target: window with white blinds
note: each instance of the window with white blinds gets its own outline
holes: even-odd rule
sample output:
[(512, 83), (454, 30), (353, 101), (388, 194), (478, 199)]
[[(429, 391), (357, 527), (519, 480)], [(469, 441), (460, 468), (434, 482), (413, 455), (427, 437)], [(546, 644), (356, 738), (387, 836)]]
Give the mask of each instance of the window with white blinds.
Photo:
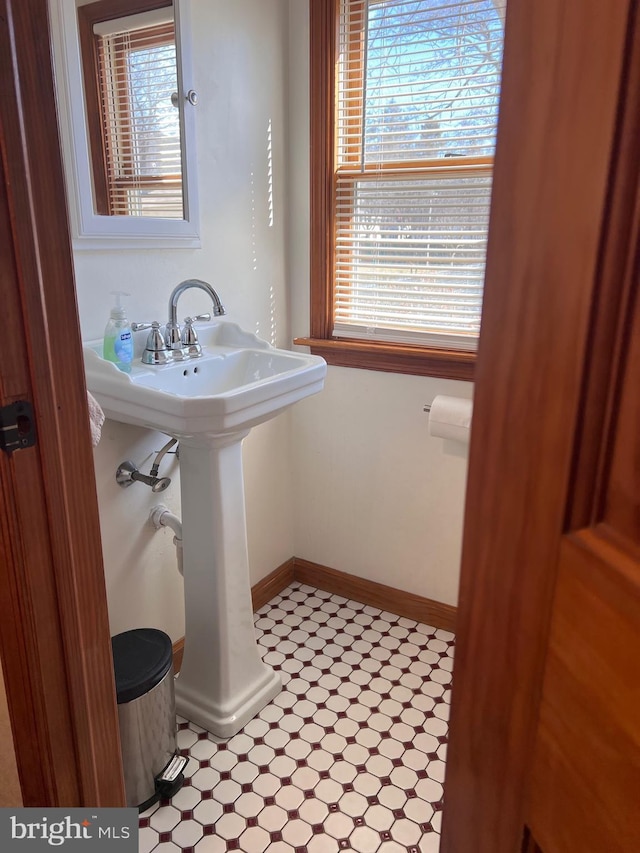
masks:
[(495, 141), (501, 70), (505, 0), (340, 0), (336, 92), (336, 134), (334, 220), (333, 337), (378, 340), (465, 350), (475, 349), (480, 322), (491, 185), (492, 158)]
[(104, 144), (103, 149), (107, 212), (112, 215), (184, 219), (181, 151), (175, 35), (172, 8), (156, 10), (118, 20), (97, 23), (93, 26), (96, 48), (99, 96)]

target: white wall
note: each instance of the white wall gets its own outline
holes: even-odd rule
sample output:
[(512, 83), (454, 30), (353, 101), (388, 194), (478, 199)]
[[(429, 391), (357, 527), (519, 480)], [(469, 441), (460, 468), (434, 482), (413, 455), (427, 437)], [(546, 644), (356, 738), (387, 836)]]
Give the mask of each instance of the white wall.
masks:
[[(165, 320), (170, 290), (182, 279), (198, 276), (214, 284), (226, 307), (229, 318), (279, 346), (288, 346), (291, 338), (285, 270), (286, 136), (286, 104), (287, 0), (194, 0), (192, 7), (194, 77), (200, 101), (197, 111), (197, 135), (202, 244), (199, 250), (75, 251), (76, 280), (83, 339), (101, 338), (112, 301), (109, 292), (115, 288), (130, 292), (129, 317), (133, 320)], [(162, 435), (108, 421), (95, 456), (111, 629), (115, 632), (142, 625), (164, 628), (174, 640), (184, 634), (182, 579), (177, 573), (171, 532), (154, 532), (146, 523), (150, 507), (162, 502), (179, 514), (179, 476), (176, 463), (166, 458), (161, 472), (174, 478), (169, 490), (157, 496), (138, 483), (123, 491), (114, 481), (117, 465), (128, 457), (148, 472), (154, 452), (167, 440)], [(253, 430), (244, 445), (245, 479), (252, 584), (256, 582), (294, 554), (290, 453), (290, 422), (286, 414)], [(179, 316), (209, 309), (203, 293), (181, 299)], [(268, 133), (270, 125), (273, 175), (273, 226), (270, 222)]]
[[(457, 599), (467, 452), (459, 446), (429, 438), (423, 406), (440, 393), (464, 397), (472, 396), (472, 384), (368, 371), (330, 367), (325, 392), (297, 405), (292, 411), (295, 532), (295, 556), (453, 605)], [(289, 270), (293, 335), (306, 336), (309, 330), (309, 254), (308, 17), (307, 3), (302, 0), (289, 0), (290, 25), (290, 235)]]

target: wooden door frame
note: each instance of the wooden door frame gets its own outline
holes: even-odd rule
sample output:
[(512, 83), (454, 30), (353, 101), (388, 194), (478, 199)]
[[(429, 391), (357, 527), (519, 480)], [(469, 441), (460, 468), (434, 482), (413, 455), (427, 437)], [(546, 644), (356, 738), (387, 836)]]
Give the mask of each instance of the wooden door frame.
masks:
[(98, 512), (79, 326), (54, 93), (47, 0), (0, 0), (0, 158), (0, 231), (3, 326), (0, 365), (0, 404), (23, 399), (33, 403), (38, 444), (8, 456), (0, 451), (0, 551), (2, 579), (0, 586), (0, 647), (24, 806), (121, 806), (125, 804)]
[[(615, 194), (626, 178), (637, 181), (637, 138), (625, 138), (625, 94), (628, 81), (631, 38), (638, 13), (638, 0), (603, 4), (594, 0), (508, 0), (503, 82), (474, 412), (466, 506), (450, 740), (447, 761), (442, 853), (514, 853), (521, 850), (527, 815), (527, 798), (561, 535), (584, 522), (582, 507), (588, 506), (591, 475), (597, 463), (586, 446), (605, 413), (591, 403), (585, 373), (604, 316), (608, 325), (618, 320), (610, 300), (602, 314), (602, 298), (613, 291), (606, 283), (627, 257), (618, 250), (630, 223), (635, 190)], [(606, 250), (613, 246), (619, 252), (612, 258)], [(637, 99), (628, 105), (637, 114)]]
[[(540, 688), (556, 559), (555, 544), (564, 525), (564, 508), (572, 471), (571, 442), (579, 412), (581, 385), (580, 365), (588, 340), (591, 301), (599, 262), (598, 248), (616, 121), (615, 111), (628, 13), (636, 0), (607, 4), (593, 0), (509, 0), (502, 107), (470, 463), (450, 752), (447, 771), (442, 853), (514, 853), (523, 825), (528, 758)], [(2, 280), (14, 284), (6, 302), (0, 375), (1, 403), (27, 398), (35, 404), (38, 446), (0, 457), (0, 551), (3, 571), (0, 643), (25, 805), (120, 805), (124, 804), (98, 517), (77, 312), (55, 110), (46, 0), (0, 0), (0, 115), (5, 221), (10, 223), (13, 254), (2, 258)], [(529, 518), (529, 483), (544, 469), (545, 508)], [(522, 388), (520, 367), (538, 363), (540, 381)], [(540, 329), (546, 329), (544, 350), (540, 345)], [(576, 328), (570, 342), (565, 329)]]

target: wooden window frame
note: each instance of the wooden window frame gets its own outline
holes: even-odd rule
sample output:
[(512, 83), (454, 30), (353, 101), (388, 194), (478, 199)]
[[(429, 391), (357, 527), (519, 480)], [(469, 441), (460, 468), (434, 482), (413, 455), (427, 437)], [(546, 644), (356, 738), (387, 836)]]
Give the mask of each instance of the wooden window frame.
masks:
[[(97, 0), (99, 1), (78, 7), (78, 21), (86, 107), (91, 170), (95, 196), (95, 211), (101, 215), (114, 215), (121, 211), (120, 203), (113, 205), (110, 200), (109, 187), (113, 187), (119, 195), (125, 195), (128, 186), (134, 182), (137, 186), (144, 184), (152, 188), (159, 188), (183, 179), (181, 175), (157, 177), (132, 175), (127, 178), (115, 179), (109, 168), (109, 142), (103, 133), (103, 125), (100, 89), (100, 59), (98, 47), (98, 39), (93, 30), (94, 24), (173, 6), (173, 0)], [(158, 45), (169, 43), (169, 32), (159, 34)], [(144, 31), (132, 34), (133, 43), (139, 39)]]
[[(471, 351), (379, 341), (373, 342), (333, 336), (334, 314), (334, 271), (336, 262), (335, 241), (337, 222), (336, 210), (337, 170), (334, 165), (336, 161), (336, 66), (339, 14), (339, 0), (310, 0), (310, 212), (311, 220), (310, 243), (310, 337), (294, 339), (294, 343), (309, 346), (312, 353), (322, 356), (332, 365), (469, 381), (473, 381), (476, 353)], [(493, 157), (477, 158), (447, 158), (445, 170), (441, 161), (420, 161), (420, 172), (431, 176), (436, 172), (468, 171), (473, 166), (474, 173), (492, 171)], [(380, 168), (377, 164), (372, 169), (357, 172), (358, 179), (379, 178)], [(356, 58), (350, 65), (356, 74), (362, 74), (362, 65)], [(356, 36), (349, 40), (356, 50), (361, 50), (362, 39)], [(340, 175), (349, 175), (349, 167), (340, 167)], [(361, 122), (360, 113), (353, 121)], [(409, 164), (404, 163), (403, 176)]]

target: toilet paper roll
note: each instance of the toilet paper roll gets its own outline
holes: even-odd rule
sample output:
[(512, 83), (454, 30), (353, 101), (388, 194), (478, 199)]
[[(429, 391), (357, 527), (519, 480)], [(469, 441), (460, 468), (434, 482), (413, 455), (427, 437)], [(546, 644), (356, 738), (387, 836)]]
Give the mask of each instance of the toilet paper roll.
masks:
[(464, 444), (469, 444), (473, 407), (473, 400), (441, 395), (437, 395), (432, 402), (429, 418), (429, 434), (434, 437), (460, 442)]

